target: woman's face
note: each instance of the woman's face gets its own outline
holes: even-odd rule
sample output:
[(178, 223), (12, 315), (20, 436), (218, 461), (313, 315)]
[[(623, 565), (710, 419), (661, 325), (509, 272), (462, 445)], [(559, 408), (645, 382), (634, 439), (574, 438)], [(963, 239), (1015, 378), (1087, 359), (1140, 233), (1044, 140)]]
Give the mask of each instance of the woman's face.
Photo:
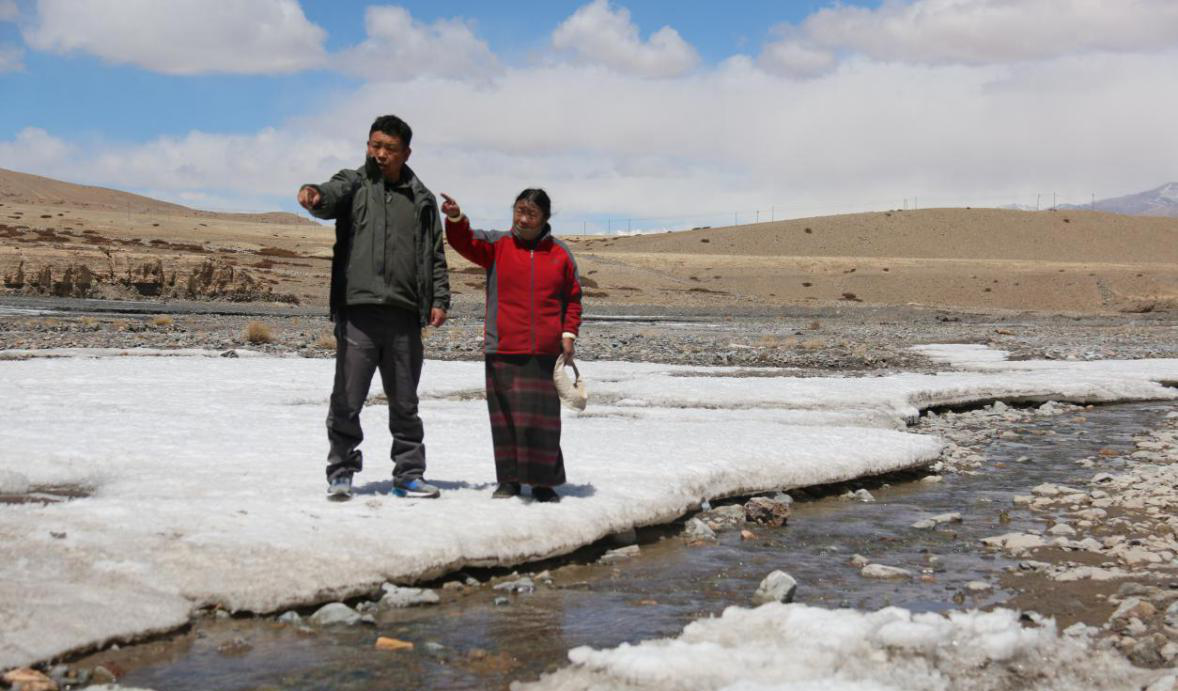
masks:
[(527, 200), (519, 200), (513, 207), (513, 224), (522, 238), (528, 240), (533, 239), (539, 235), (542, 230), (547, 219), (540, 208), (534, 202)]

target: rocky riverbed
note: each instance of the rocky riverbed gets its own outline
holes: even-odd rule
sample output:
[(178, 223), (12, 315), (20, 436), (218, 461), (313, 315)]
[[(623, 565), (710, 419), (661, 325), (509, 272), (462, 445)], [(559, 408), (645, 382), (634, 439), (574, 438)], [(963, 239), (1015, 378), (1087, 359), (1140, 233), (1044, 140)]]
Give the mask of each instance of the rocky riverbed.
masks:
[[(1166, 314), (1083, 316), (1049, 315), (1025, 313), (966, 313), (906, 307), (799, 308), (724, 312), (590, 306), (578, 345), (581, 360), (619, 360), (698, 365), (799, 368), (798, 375), (849, 372), (931, 371), (937, 369), (909, 347), (927, 343), (982, 343), (1011, 352), (1011, 359), (1055, 359), (1068, 360), (1133, 359), (1178, 356), (1178, 324)], [(332, 325), (320, 308), (171, 302), (110, 303), (78, 300), (30, 301), (9, 298), (0, 300), (0, 349), (93, 348), (203, 348), (227, 351), (242, 349), (316, 357), (334, 356)], [(427, 357), (444, 360), (481, 358), (483, 321), (480, 305), (459, 303), (444, 327), (425, 329)]]

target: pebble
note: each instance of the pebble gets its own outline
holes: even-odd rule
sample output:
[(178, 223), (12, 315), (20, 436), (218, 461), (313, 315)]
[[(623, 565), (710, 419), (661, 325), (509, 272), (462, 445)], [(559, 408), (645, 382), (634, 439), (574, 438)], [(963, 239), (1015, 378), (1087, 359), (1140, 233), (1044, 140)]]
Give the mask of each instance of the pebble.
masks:
[(691, 518), (686, 522), (683, 536), (690, 541), (703, 540), (714, 540), (716, 537), (715, 531), (698, 518)]
[(906, 569), (879, 564), (872, 563), (863, 567), (860, 572), (861, 576), (868, 578), (879, 579), (908, 579), (912, 578), (912, 572)]
[(641, 551), (639, 545), (632, 545), (607, 551), (599, 560), (600, 563), (607, 564), (631, 558), (639, 555)]
[(389, 651), (414, 650), (414, 643), (390, 637), (381, 636), (377, 638), (374, 647), (379, 650)]
[[(493, 586), (493, 590), (519, 594), (526, 594), (534, 592), (535, 588), (535, 583), (530, 577), (522, 577), (515, 580), (503, 582)], [(626, 550), (631, 548), (622, 548)], [(618, 552), (623, 550), (614, 550)]]
[(388, 608), (401, 608), (413, 606), (439, 604), (440, 598), (435, 590), (412, 587), (403, 587), (390, 583), (386, 583), (381, 586), (384, 593), (380, 601), (380, 606)]
[(783, 526), (787, 521), (791, 513), (791, 509), (788, 503), (778, 501), (765, 497), (754, 497), (743, 505), (743, 518), (749, 522), (775, 527)]
[(343, 603), (337, 602), (324, 605), (309, 617), (309, 623), (319, 626), (346, 625), (354, 625), (360, 621), (361, 615), (350, 607)]

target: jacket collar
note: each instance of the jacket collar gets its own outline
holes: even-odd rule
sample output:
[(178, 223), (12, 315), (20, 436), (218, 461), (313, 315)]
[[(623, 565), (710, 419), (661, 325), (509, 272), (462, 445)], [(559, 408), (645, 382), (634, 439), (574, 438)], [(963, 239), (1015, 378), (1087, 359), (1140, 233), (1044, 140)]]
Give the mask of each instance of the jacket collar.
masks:
[(551, 225), (545, 222), (545, 226), (537, 237), (531, 241), (524, 240), (517, 232), (513, 225), (511, 233), (516, 242), (524, 247), (533, 248), (537, 248), (547, 239), (551, 236)]

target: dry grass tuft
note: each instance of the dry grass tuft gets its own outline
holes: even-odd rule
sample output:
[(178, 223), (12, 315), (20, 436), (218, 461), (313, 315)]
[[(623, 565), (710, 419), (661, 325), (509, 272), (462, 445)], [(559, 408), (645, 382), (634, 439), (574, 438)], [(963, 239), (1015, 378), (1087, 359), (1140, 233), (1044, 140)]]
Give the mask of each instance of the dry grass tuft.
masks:
[(319, 336), (315, 344), (316, 347), (327, 350), (335, 350), (337, 346), (337, 340), (331, 332), (322, 332)]
[(257, 321), (252, 321), (247, 324), (245, 337), (247, 342), (251, 344), (261, 344), (272, 343), (274, 339), (271, 328), (265, 323)]
[(168, 315), (156, 315), (151, 322), (153, 326), (160, 327), (168, 327), (173, 325), (174, 321), (172, 317)]
[(79, 323), (83, 328), (90, 329), (94, 329), (98, 326), (98, 321), (96, 318), (88, 316), (84, 316), (79, 318)]

